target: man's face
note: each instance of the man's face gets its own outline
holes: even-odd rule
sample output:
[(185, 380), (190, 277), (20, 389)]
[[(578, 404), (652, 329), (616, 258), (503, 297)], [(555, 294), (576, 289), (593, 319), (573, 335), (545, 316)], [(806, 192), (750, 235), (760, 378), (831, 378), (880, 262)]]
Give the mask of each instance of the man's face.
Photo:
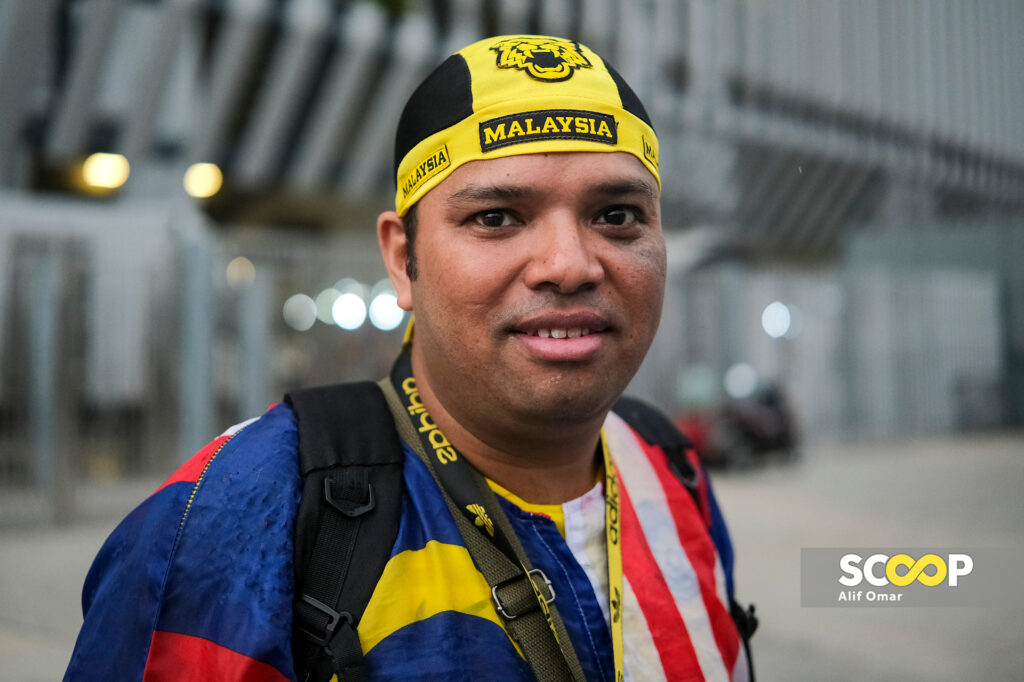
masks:
[(602, 415), (627, 386), (649, 348), (661, 317), (666, 265), (657, 182), (643, 165), (629, 153), (571, 153), (522, 155), (463, 164), (418, 203), (416, 240), (417, 278), (399, 287), (400, 300), (417, 315), (413, 357), (420, 381), (426, 381), (450, 414), (480, 417), (481, 410), (506, 420), (575, 421)]

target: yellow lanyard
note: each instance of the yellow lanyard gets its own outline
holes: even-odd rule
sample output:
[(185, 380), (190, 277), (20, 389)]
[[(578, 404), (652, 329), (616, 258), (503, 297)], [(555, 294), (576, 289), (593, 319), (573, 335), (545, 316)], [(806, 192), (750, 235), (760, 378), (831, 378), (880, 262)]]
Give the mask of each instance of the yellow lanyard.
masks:
[(605, 474), (605, 519), (608, 568), (609, 614), (616, 682), (622, 682), (624, 677), (622, 615), (623, 579), (621, 541), (621, 520), (618, 476), (609, 452), (605, 435), (602, 430), (601, 440)]

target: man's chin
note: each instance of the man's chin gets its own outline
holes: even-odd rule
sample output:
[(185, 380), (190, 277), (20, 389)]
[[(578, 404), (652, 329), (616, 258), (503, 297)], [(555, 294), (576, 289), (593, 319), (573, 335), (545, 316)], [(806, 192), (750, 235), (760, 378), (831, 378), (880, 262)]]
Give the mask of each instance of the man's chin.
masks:
[(595, 420), (602, 419), (621, 394), (621, 391), (605, 386), (589, 389), (576, 385), (572, 390), (562, 390), (555, 392), (537, 391), (532, 394), (526, 391), (521, 394), (520, 407), (527, 417), (539, 423), (556, 424), (586, 424)]

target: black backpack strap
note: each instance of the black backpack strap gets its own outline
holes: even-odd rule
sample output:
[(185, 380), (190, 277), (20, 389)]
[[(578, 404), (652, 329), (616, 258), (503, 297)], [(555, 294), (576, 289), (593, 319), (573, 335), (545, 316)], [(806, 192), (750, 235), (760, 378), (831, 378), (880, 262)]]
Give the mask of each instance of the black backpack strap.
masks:
[(662, 412), (643, 401), (623, 395), (615, 404), (613, 410), (648, 444), (657, 446), (666, 454), (670, 468), (691, 495), (698, 508), (706, 518), (708, 502), (700, 496), (699, 487), (701, 472), (687, 457), (686, 451), (694, 449), (692, 443)]
[[(708, 500), (699, 492), (702, 470), (687, 458), (687, 451), (693, 451), (693, 444), (661, 411), (646, 403), (634, 398), (623, 396), (612, 408), (648, 444), (656, 446), (666, 454), (670, 468), (690, 494), (709, 526), (711, 517)], [(750, 681), (754, 682), (754, 671), (748, 642), (759, 625), (752, 604), (746, 610), (730, 595), (730, 613), (740, 635), (746, 652), (750, 673)]]
[(390, 411), (376, 383), (365, 382), (304, 389), (289, 393), (284, 399), (298, 415), (299, 459), (303, 488), (296, 524), (295, 549), (295, 595), (292, 646), (297, 678), (301, 682), (327, 681), (335, 673), (341, 682), (363, 681), (362, 652), (356, 628), (390, 555), (399, 527), (403, 456)]

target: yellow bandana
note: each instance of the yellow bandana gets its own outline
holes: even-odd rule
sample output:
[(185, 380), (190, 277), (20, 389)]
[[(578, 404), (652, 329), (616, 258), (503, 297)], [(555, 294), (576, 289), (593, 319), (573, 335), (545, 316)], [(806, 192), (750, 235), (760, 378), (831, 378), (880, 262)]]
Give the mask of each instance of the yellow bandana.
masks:
[[(456, 58), (441, 65), (467, 86), (462, 93), (457, 84), (444, 86), (445, 98), (464, 96), (465, 116), (420, 140), (402, 157), (397, 169), (396, 211), (401, 215), (459, 166), (469, 161), (533, 153), (576, 151), (626, 152), (638, 157), (661, 184), (658, 171), (658, 143), (644, 108), (628, 86), (597, 54), (579, 43), (555, 37), (522, 35), (487, 38), (458, 51)], [(431, 95), (430, 77), (411, 98), (404, 119), (414, 102), (421, 108)], [(459, 104), (446, 101), (444, 106), (458, 111)]]

